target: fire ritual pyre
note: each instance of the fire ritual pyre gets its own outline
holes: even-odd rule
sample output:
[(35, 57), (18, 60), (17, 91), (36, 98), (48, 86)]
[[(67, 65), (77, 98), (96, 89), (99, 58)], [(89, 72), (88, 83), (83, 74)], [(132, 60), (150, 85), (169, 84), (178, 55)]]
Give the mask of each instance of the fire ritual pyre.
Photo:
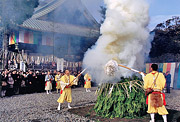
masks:
[(143, 86), (143, 82), (141, 81), (136, 77), (135, 77), (131, 79), (126, 78), (115, 84), (105, 83), (100, 86), (96, 92), (98, 95), (97, 102), (94, 108), (96, 113), (101, 116), (111, 118), (118, 117), (122, 118), (126, 117), (131, 118), (139, 117), (143, 116), (146, 112), (147, 108), (146, 103), (146, 99), (144, 93)]

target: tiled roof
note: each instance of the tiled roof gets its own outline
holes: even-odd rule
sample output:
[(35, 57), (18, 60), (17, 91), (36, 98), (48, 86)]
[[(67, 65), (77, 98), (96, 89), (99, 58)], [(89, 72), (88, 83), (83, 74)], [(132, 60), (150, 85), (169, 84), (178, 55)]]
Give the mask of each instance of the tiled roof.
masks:
[(26, 28), (32, 29), (40, 31), (51, 32), (66, 34), (81, 36), (88, 37), (97, 37), (99, 34), (99, 30), (97, 30), (90, 28), (77, 26), (73, 25), (57, 23), (45, 21), (33, 19), (29, 19), (25, 21), (22, 26)]
[(50, 3), (35, 11), (34, 16), (33, 14), (32, 18), (38, 18), (47, 14), (54, 10), (62, 4), (65, 0), (55, 0)]
[[(50, 2), (44, 6), (40, 8), (36, 9), (33, 16), (29, 19), (24, 22), (21, 26), (22, 27), (35, 30), (49, 32), (54, 32), (58, 33), (74, 35), (88, 37), (94, 37), (99, 36), (99, 26), (95, 19), (92, 16), (85, 7), (86, 6), (81, 5), (81, 10), (88, 20), (92, 22), (94, 26), (91, 28), (80, 26), (67, 24), (61, 23), (56, 23), (48, 21), (41, 20), (37, 19), (51, 12), (56, 9), (56, 8), (61, 6), (66, 0), (52, 0), (52, 2)], [(78, 0), (76, 1), (82, 3)]]

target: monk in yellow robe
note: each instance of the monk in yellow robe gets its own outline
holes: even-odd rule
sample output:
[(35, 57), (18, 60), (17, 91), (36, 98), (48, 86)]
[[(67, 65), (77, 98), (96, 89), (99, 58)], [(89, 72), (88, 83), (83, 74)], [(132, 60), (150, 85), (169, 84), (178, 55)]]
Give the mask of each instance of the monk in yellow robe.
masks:
[(59, 90), (61, 90), (60, 82), (61, 74), (58, 70), (56, 77), (55, 75), (56, 86), (57, 92), (58, 94)]
[(84, 77), (85, 83), (84, 88), (86, 88), (86, 92), (92, 92), (88, 89), (91, 88), (91, 77), (87, 72)]
[(68, 108), (71, 108), (70, 104), (72, 101), (71, 90), (71, 86), (73, 85), (77, 85), (77, 79), (79, 78), (74, 79), (76, 78), (72, 75), (71, 76), (69, 70), (66, 70), (65, 73), (65, 75), (61, 77), (61, 82), (60, 82), (62, 90), (61, 88), (61, 94), (58, 100), (56, 101), (59, 103), (58, 108), (59, 111), (60, 109), (60, 108), (61, 103), (65, 103), (63, 102), (66, 101), (68, 102)]
[(143, 78), (144, 80), (144, 87), (145, 89), (152, 88), (153, 90), (154, 91), (147, 96), (147, 100), (146, 102), (148, 105), (148, 111), (146, 111), (150, 114), (151, 118), (151, 121), (149, 122), (155, 122), (154, 115), (155, 117), (155, 113), (157, 113), (161, 115), (162, 115), (164, 122), (167, 122), (167, 116), (168, 112), (165, 107), (166, 103), (165, 100), (165, 96), (163, 92), (162, 94), (162, 90), (164, 89), (166, 81), (164, 75), (161, 73), (157, 72), (158, 68), (158, 65), (156, 64), (152, 64), (151, 66), (152, 72), (148, 74)]

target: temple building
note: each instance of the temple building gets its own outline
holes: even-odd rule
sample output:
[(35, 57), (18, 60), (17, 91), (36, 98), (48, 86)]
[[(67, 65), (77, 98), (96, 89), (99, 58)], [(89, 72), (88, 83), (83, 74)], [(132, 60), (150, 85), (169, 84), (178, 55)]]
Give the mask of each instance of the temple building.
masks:
[[(35, 11), (32, 17), (24, 22), (23, 24), (19, 26), (18, 30), (13, 30), (13, 33), (9, 37), (9, 50), (15, 52), (18, 48), (18, 52), (21, 52), (22, 58), (28, 63), (26, 64), (36, 63), (40, 64), (42, 62), (47, 62), (45, 61), (53, 62), (57, 62), (57, 59), (62, 59), (68, 62), (81, 62), (83, 58), (84, 54), (90, 46), (94, 45), (100, 34), (99, 30), (100, 26), (80, 0), (48, 0), (40, 3), (39, 7), (35, 9)], [(12, 61), (12, 55), (11, 58)]]

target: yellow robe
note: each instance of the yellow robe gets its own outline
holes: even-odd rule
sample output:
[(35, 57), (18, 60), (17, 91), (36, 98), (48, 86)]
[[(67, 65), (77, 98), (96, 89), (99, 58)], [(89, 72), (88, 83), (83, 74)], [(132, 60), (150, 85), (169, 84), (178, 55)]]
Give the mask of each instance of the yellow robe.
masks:
[[(148, 74), (144, 77), (144, 87), (145, 89), (149, 88), (153, 88), (153, 89), (162, 91), (165, 86), (166, 81), (164, 75), (161, 73), (159, 73), (159, 75), (154, 71)], [(151, 93), (148, 97), (148, 111), (146, 112), (151, 113), (159, 113), (160, 115), (164, 115), (168, 114), (168, 112), (165, 107), (164, 105), (161, 107), (156, 108), (151, 106), (150, 101)], [(156, 86), (154, 86), (153, 81), (154, 83), (154, 78), (155, 78), (157, 77), (156, 82)], [(155, 75), (151, 74), (153, 73), (156, 73)], [(158, 75), (158, 77), (156, 76)]]
[(60, 82), (61, 75), (56, 75), (55, 78), (56, 84), (57, 82), (56, 89), (61, 89)]
[(91, 88), (91, 77), (88, 73), (87, 74), (86, 73), (84, 77), (85, 83), (84, 88)]
[(77, 85), (73, 82), (71, 81), (73, 81), (75, 77), (71, 75), (69, 76), (65, 75), (61, 77), (61, 81), (63, 81), (65, 83), (71, 83), (67, 89), (66, 87), (65, 87), (62, 93), (57, 101), (59, 103), (64, 103), (64, 101), (68, 101), (66, 102), (70, 103), (72, 102), (71, 90), (71, 87), (70, 86), (75, 85)]

